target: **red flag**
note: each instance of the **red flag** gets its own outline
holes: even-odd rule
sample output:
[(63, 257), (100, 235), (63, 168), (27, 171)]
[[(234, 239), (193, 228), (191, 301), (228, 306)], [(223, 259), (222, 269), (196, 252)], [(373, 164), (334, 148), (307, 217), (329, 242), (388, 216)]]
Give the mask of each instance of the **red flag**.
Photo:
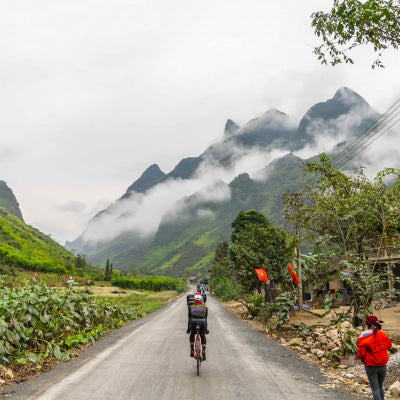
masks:
[(295, 271), (293, 266), (289, 263), (288, 262), (289, 271), (291, 276), (294, 283), (301, 283), (301, 282), (298, 276), (297, 275), (296, 271)]
[(258, 276), (259, 281), (263, 281), (268, 282), (268, 279), (266, 271), (263, 269), (255, 269), (256, 272)]

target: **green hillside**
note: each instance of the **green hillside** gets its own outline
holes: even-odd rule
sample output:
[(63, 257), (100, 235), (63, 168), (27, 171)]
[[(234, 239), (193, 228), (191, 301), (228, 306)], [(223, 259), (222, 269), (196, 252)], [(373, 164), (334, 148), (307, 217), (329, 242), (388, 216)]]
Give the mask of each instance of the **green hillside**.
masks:
[(14, 268), (20, 268), (34, 271), (49, 272), (64, 274), (68, 271), (77, 272), (75, 268), (76, 262), (76, 257), (70, 252), (50, 238), (38, 230), (26, 224), (0, 206), (0, 273), (8, 272)]
[(22, 221), (23, 221), (23, 219), (21, 211), (19, 205), (15, 196), (12, 190), (7, 186), (6, 182), (0, 180), (0, 207), (1, 207), (6, 211), (10, 213), (18, 218)]

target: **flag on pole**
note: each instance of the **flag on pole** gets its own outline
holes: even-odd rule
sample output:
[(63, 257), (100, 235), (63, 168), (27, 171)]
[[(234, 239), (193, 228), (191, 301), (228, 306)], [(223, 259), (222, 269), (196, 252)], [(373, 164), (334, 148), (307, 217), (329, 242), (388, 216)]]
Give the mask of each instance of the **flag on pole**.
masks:
[(289, 271), (291, 276), (294, 283), (301, 283), (301, 282), (293, 266), (289, 263), (288, 262)]
[(258, 276), (259, 281), (263, 281), (268, 282), (268, 279), (267, 274), (265, 270), (266, 269), (255, 269), (256, 272)]

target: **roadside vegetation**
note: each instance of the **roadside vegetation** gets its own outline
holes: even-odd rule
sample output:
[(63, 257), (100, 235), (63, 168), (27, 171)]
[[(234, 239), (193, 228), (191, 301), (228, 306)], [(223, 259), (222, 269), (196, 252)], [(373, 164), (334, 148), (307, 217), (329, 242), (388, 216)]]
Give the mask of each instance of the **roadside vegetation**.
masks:
[[(37, 283), (21, 282), (12, 287), (7, 287), (4, 281), (0, 281), (0, 364), (8, 367), (9, 374), (13, 377), (12, 371), (18, 375), (18, 379), (25, 379), (26, 374), (30, 375), (44, 366), (48, 366), (57, 361), (66, 361), (78, 354), (80, 349), (97, 340), (109, 331), (118, 328), (126, 322), (140, 318), (147, 314), (160, 308), (178, 295), (178, 291), (174, 290), (156, 291), (127, 289), (121, 292), (118, 287), (113, 287), (107, 282), (99, 282), (100, 286), (94, 286), (78, 288), (52, 287), (43, 282)], [(37, 277), (32, 280), (39, 282)]]
[[(396, 169), (384, 169), (372, 181), (366, 177), (362, 169), (353, 175), (347, 175), (333, 168), (328, 157), (323, 153), (318, 161), (307, 163), (305, 170), (307, 178), (303, 191), (295, 196), (285, 195), (288, 230), (273, 226), (264, 215), (254, 210), (240, 212), (232, 223), (233, 230), (230, 243), (218, 244), (213, 262), (209, 270), (210, 282), (215, 294), (223, 300), (238, 299), (245, 305), (251, 316), (256, 318), (266, 326), (283, 329), (295, 307), (300, 308), (309, 293), (323, 292), (331, 281), (340, 281), (350, 294), (350, 305), (335, 316), (336, 324), (348, 320), (356, 327), (361, 326), (367, 315), (373, 314), (372, 304), (374, 300), (398, 296), (400, 281), (390, 268), (379, 262), (379, 257), (399, 252), (400, 246), (399, 233), (400, 210), (399, 206), (400, 192), (400, 171)], [(255, 268), (266, 270), (268, 283), (259, 281)], [(288, 263), (292, 264), (299, 275), (301, 286), (289, 272)], [(329, 313), (335, 302), (327, 298), (322, 305)], [(343, 354), (348, 354), (349, 346), (343, 343)], [(308, 255), (300, 255), (300, 248), (307, 249)]]

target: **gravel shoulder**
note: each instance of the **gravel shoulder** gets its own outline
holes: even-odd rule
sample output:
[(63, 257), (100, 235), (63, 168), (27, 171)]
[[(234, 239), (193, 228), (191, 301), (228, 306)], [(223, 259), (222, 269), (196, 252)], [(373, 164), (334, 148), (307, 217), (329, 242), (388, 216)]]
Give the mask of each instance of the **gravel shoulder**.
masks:
[[(297, 353), (299, 357), (319, 367), (328, 380), (324, 387), (339, 387), (370, 399), (371, 392), (363, 365), (341, 365), (330, 360), (328, 356), (329, 350), (335, 347), (329, 340), (330, 332), (336, 334), (334, 327), (330, 326), (331, 321), (329, 315), (323, 318), (320, 316), (325, 310), (316, 310), (305, 312), (294, 312), (291, 316), (287, 329), (280, 331), (266, 329), (261, 323), (249, 318), (247, 311), (243, 304), (235, 301), (230, 301), (221, 304), (227, 309), (257, 330), (281, 345)], [(378, 312), (378, 318), (384, 321), (383, 328), (391, 337), (395, 348), (398, 352), (394, 354), (389, 353), (390, 359), (388, 365), (385, 386), (387, 397), (391, 397), (389, 387), (400, 378), (400, 304), (395, 307), (382, 310)], [(306, 336), (301, 338), (295, 328), (300, 326), (312, 326), (311, 332)]]

